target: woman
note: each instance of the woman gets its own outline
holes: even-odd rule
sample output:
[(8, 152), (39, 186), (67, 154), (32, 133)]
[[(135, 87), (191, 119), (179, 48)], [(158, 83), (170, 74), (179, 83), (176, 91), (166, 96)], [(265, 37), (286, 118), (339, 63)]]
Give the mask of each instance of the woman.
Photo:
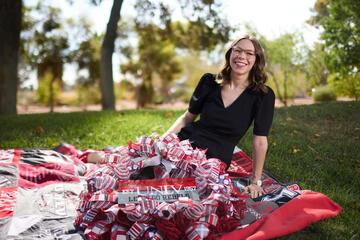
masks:
[[(267, 77), (264, 71), (265, 59), (263, 51), (260, 44), (255, 38), (249, 36), (245, 36), (235, 40), (225, 54), (225, 63), (218, 75), (206, 74), (202, 76), (196, 88), (190, 101), (188, 110), (181, 116), (177, 120), (166, 133), (177, 133), (180, 140), (189, 139), (193, 147), (207, 149), (206, 155), (209, 158), (215, 157), (230, 165), (233, 151), (236, 145), (246, 132), (250, 125), (254, 120), (253, 143), (253, 174), (249, 184), (246, 188), (245, 191), (250, 193), (251, 197), (255, 198), (264, 194), (261, 184), (261, 176), (268, 146), (267, 137), (273, 118), (275, 95), (271, 88), (264, 85), (267, 79)], [(201, 119), (194, 121), (199, 114)]]

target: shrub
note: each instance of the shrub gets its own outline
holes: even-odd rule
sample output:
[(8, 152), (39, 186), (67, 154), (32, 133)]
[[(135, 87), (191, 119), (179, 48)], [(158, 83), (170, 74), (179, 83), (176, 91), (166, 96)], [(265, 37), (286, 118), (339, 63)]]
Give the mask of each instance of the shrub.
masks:
[(115, 84), (115, 92), (116, 100), (134, 100), (135, 98), (135, 87), (131, 82), (131, 81), (124, 79), (125, 80), (121, 80), (118, 84)]
[(141, 108), (146, 106), (146, 104), (152, 103), (155, 93), (154, 89), (151, 83), (142, 83), (141, 85), (137, 87), (136, 93), (137, 105), (138, 108)]
[(99, 87), (92, 85), (79, 85), (77, 89), (78, 95), (78, 104), (81, 106), (85, 106), (93, 104), (97, 104), (101, 103), (101, 92)]
[[(44, 76), (39, 82), (38, 88), (36, 92), (39, 102), (45, 105), (49, 105), (50, 103), (50, 86), (53, 76), (54, 75), (50, 72), (47, 72)], [(61, 89), (60, 88), (58, 80), (55, 80), (52, 85), (53, 91), (53, 99), (55, 106), (58, 102), (59, 104), (59, 97)]]
[(345, 96), (359, 100), (360, 98), (360, 72), (351, 74), (347, 75), (342, 76), (338, 74), (331, 74), (328, 79), (327, 82), (328, 80), (329, 85), (333, 87), (335, 92), (338, 96)]
[(335, 101), (337, 97), (335, 93), (333, 88), (330, 86), (321, 86), (317, 88), (316, 88), (312, 96), (314, 101), (317, 102)]
[(77, 90), (67, 90), (69, 91), (64, 91), (60, 93), (59, 105), (63, 105), (74, 106), (78, 105), (78, 94)]
[(194, 89), (192, 88), (188, 88), (182, 87), (177, 89), (172, 93), (171, 98), (174, 99), (179, 100), (185, 103), (189, 103), (190, 99), (191, 99), (192, 95)]
[(17, 96), (17, 103), (20, 105), (27, 106), (29, 105), (38, 103), (38, 97), (35, 91), (27, 90), (19, 90)]

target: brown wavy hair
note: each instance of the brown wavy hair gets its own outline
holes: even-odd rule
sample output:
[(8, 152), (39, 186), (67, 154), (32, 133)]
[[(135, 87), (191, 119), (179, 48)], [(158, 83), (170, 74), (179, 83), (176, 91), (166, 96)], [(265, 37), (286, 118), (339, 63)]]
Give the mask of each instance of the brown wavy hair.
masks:
[(251, 41), (255, 49), (256, 59), (254, 65), (249, 74), (249, 87), (256, 92), (261, 92), (266, 93), (267, 91), (265, 84), (267, 80), (267, 76), (264, 70), (265, 64), (265, 58), (263, 50), (258, 40), (252, 36), (246, 35), (233, 41), (231, 45), (227, 50), (225, 54), (225, 62), (218, 74), (219, 83), (224, 84), (229, 83), (231, 79), (230, 78), (231, 69), (230, 64), (230, 56), (232, 51), (232, 47), (234, 47), (240, 40), (247, 39)]

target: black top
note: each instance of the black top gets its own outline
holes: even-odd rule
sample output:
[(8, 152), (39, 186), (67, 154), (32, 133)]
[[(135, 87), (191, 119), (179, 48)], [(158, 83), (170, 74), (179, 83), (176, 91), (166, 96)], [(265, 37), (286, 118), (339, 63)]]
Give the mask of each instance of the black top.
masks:
[(188, 111), (194, 114), (200, 114), (200, 119), (195, 122), (191, 122), (181, 129), (178, 135), (180, 140), (189, 139), (193, 147), (208, 149), (206, 153), (208, 158), (218, 158), (224, 162), (229, 166), (231, 161), (233, 150), (236, 145), (246, 132), (254, 120), (254, 127), (253, 134), (267, 137), (273, 119), (275, 96), (273, 90), (268, 87), (267, 93), (257, 93), (247, 87), (242, 93), (232, 104), (225, 108), (223, 102), (221, 95), (221, 85), (217, 83), (215, 75), (207, 73), (202, 76), (191, 98)]

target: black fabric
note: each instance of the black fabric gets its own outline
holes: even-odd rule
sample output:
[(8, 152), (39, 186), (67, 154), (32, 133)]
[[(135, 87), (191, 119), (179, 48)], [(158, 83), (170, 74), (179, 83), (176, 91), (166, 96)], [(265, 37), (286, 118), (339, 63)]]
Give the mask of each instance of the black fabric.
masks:
[(190, 123), (180, 130), (178, 135), (181, 140), (189, 139), (193, 147), (198, 147), (204, 149), (208, 149), (206, 154), (208, 158), (219, 158), (229, 166), (231, 161), (233, 151), (235, 146), (249, 128), (252, 122), (254, 122), (254, 134), (262, 136), (267, 136), (272, 122), (274, 109), (275, 95), (271, 88), (267, 87), (268, 89), (267, 93), (257, 93), (249, 88), (245, 89), (241, 95), (230, 105), (225, 109), (221, 95), (221, 85), (217, 83), (215, 75), (208, 73), (202, 76), (194, 92), (190, 101), (188, 111), (194, 114), (200, 114), (200, 120)]

